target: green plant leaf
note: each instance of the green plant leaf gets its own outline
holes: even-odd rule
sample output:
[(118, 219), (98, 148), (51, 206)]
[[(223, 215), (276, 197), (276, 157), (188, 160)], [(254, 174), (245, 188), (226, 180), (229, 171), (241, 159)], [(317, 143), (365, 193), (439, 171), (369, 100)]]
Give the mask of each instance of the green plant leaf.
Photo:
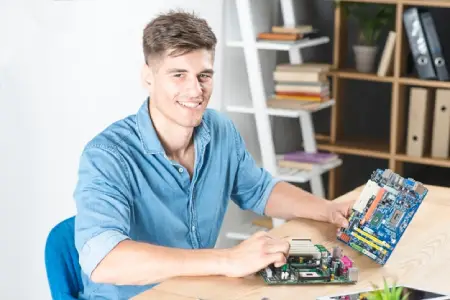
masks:
[(341, 7), (345, 15), (356, 22), (359, 32), (359, 39), (360, 43), (371, 46), (376, 44), (384, 28), (390, 26), (392, 21), (394, 20), (395, 12), (394, 6), (386, 4), (384, 5), (378, 4), (372, 7), (369, 3), (347, 2), (342, 2), (339, 0), (335, 0), (335, 5)]
[(409, 296), (409, 292), (408, 292), (400, 299), (403, 300), (408, 300)]
[(398, 300), (402, 299), (400, 297), (402, 292), (402, 288), (397, 288), (397, 290), (395, 290), (395, 295), (394, 299)]

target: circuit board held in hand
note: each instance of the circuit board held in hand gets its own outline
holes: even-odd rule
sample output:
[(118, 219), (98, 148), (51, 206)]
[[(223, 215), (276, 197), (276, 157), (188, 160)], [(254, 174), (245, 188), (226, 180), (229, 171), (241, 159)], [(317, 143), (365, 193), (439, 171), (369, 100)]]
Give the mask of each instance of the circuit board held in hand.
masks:
[(268, 285), (291, 285), (314, 284), (348, 284), (355, 283), (358, 279), (358, 269), (353, 265), (353, 261), (348, 257), (343, 255), (343, 250), (339, 247), (334, 247), (331, 254), (323, 245), (315, 245), (308, 239), (294, 239), (290, 240), (290, 249), (286, 264), (281, 267), (274, 267), (273, 264), (262, 270), (258, 273)]
[(379, 264), (383, 265), (387, 262), (428, 192), (427, 188), (421, 183), (410, 178), (404, 178), (388, 169), (385, 170), (377, 169), (372, 174), (358, 198), (353, 207), (349, 219), (349, 227), (340, 229), (337, 238), (344, 243), (363, 254), (371, 258)]

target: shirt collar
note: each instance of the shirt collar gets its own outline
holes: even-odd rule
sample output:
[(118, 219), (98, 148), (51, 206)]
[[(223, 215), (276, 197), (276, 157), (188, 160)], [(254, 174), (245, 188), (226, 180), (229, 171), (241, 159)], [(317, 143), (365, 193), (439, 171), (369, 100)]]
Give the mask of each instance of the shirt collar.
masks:
[[(148, 97), (142, 105), (139, 110), (136, 116), (137, 118), (137, 124), (139, 137), (141, 141), (142, 146), (147, 154), (164, 154), (165, 151), (159, 139), (150, 117), (149, 110), (149, 103), (150, 99)], [(208, 143), (210, 139), (210, 131), (206, 123), (204, 118), (203, 118), (200, 125), (194, 129), (194, 141), (204, 144)]]

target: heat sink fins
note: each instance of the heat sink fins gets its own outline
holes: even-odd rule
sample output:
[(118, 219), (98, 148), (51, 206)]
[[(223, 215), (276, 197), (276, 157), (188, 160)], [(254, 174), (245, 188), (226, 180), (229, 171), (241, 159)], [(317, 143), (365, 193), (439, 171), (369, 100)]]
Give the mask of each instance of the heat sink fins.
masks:
[(321, 253), (317, 247), (310, 241), (312, 240), (298, 239), (292, 239), (290, 242), (290, 247), (289, 254), (295, 256), (308, 256), (312, 257), (316, 259), (320, 259), (321, 255)]

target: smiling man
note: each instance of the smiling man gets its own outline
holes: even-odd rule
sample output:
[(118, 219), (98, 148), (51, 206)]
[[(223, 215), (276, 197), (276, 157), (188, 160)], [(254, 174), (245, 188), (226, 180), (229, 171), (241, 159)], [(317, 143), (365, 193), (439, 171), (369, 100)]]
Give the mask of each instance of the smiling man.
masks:
[(351, 203), (338, 204), (319, 198), (292, 185), (274, 178), (265, 170), (257, 166), (245, 147), (244, 142), (232, 122), (223, 115), (207, 107), (213, 88), (213, 69), (216, 38), (206, 21), (189, 13), (171, 12), (154, 18), (144, 29), (143, 44), (145, 63), (142, 70), (142, 81), (148, 91), (149, 96), (137, 113), (114, 123), (96, 136), (86, 146), (81, 156), (78, 181), (74, 195), (77, 207), (75, 239), (82, 269), (84, 289), (80, 299), (128, 299), (164, 280), (177, 276), (220, 275), (234, 277), (247, 276), (273, 263), (279, 267), (284, 264), (290, 244), (261, 232), (231, 249), (214, 249), (230, 198), (243, 210), (251, 210), (259, 214), (286, 219), (301, 217), (333, 223), (339, 226), (346, 226), (346, 215)]

